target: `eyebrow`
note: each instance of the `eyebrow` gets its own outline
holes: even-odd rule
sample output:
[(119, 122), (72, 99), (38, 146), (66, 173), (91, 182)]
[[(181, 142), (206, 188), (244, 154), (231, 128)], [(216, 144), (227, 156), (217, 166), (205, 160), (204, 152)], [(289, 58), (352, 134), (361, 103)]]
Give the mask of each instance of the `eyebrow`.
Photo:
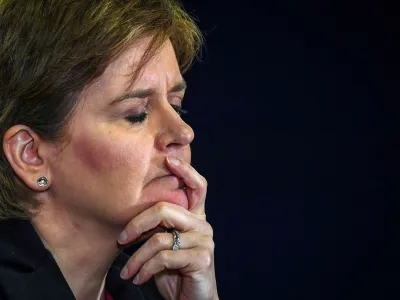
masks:
[[(151, 88), (147, 89), (137, 89), (124, 94), (111, 101), (109, 105), (114, 105), (128, 99), (132, 99), (137, 98), (143, 99), (155, 94), (156, 94), (156, 90), (154, 88)], [(182, 79), (182, 80), (170, 89), (168, 93), (179, 92), (186, 90), (187, 86), (187, 85), (186, 81)]]

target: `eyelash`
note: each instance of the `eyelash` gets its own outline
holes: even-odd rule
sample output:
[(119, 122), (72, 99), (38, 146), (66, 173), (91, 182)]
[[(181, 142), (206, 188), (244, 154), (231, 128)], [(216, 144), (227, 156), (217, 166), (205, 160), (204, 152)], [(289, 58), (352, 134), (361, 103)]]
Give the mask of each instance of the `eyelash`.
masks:
[[(148, 115), (148, 113), (140, 113), (140, 114), (129, 116), (125, 118), (128, 121), (133, 124), (136, 123), (141, 123), (145, 121)], [(188, 111), (183, 109), (180, 106), (171, 104), (171, 105), (177, 113), (181, 116), (188, 113)]]

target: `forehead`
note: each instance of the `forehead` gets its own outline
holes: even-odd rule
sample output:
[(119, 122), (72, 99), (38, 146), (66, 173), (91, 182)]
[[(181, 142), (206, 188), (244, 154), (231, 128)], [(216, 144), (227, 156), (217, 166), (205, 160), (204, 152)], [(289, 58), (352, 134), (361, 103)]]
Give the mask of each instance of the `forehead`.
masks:
[[(142, 69), (137, 80), (137, 84), (147, 84), (158, 83), (165, 80), (169, 83), (179, 80), (181, 76), (179, 67), (172, 44), (168, 39)], [(113, 80), (122, 81), (131, 79), (148, 47), (150, 39), (144, 39), (139, 42), (129, 47), (114, 61), (108, 66), (101, 77), (106, 80)]]
[[(148, 46), (150, 39), (144, 39), (139, 42), (129, 47), (114, 61), (108, 66), (100, 77), (93, 83), (85, 88), (81, 96), (90, 102), (90, 98), (95, 98), (97, 103), (101, 99), (112, 99), (118, 96), (129, 88), (132, 82), (132, 77)], [(179, 67), (172, 44), (168, 39), (151, 59), (147, 63), (142, 69), (133, 86), (139, 88), (167, 89), (183, 79), (182, 78)]]

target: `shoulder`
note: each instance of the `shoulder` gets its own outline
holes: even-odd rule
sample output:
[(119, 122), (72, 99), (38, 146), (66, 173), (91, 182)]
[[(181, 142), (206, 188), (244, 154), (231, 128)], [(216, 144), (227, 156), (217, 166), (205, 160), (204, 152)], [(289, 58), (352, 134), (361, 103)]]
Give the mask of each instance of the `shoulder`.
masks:
[[(0, 300), (32, 300), (36, 299), (45, 300), (73, 300), (74, 297), (59, 268), (53, 257), (44, 246), (30, 222), (26, 220), (11, 220), (0, 222)], [(146, 283), (139, 285), (133, 284), (132, 280), (123, 280), (119, 275), (122, 268), (136, 249), (131, 248), (124, 251), (116, 258), (107, 275), (106, 282), (106, 288), (110, 293), (114, 300), (161, 300), (163, 299), (159, 293), (153, 278)]]
[(0, 222), (0, 300), (32, 300), (37, 299), (46, 300), (54, 299), (56, 294), (58, 300), (73, 300), (74, 298), (72, 293), (65, 281), (59, 268), (49, 252), (45, 248), (33, 227), (28, 220), (9, 220)]

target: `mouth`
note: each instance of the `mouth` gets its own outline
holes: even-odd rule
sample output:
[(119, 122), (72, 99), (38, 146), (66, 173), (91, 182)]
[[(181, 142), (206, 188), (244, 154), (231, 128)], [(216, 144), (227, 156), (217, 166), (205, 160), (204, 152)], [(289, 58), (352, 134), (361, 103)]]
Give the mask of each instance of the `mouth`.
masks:
[(176, 182), (177, 186), (176, 190), (177, 189), (182, 189), (186, 190), (187, 188), (182, 178), (176, 176), (171, 174), (172, 175), (165, 175), (154, 178), (157, 179), (161, 179), (170, 180)]
[(187, 209), (189, 208), (189, 200), (186, 193), (187, 188), (182, 178), (181, 178), (170, 173), (169, 174), (160, 176), (154, 178), (149, 182), (147, 191), (148, 195), (150, 201), (155, 203), (161, 201), (169, 202), (175, 204), (179, 205)]

